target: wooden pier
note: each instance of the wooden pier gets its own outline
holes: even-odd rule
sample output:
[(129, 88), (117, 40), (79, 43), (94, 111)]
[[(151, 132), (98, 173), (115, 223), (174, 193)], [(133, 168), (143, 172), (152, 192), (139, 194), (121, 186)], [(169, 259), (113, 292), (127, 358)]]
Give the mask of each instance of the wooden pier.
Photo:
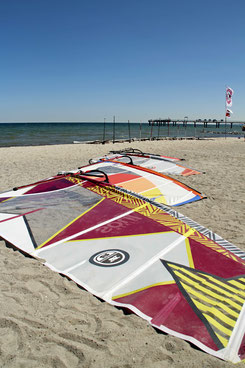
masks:
[(216, 128), (220, 128), (220, 124), (229, 124), (231, 129), (234, 125), (238, 125), (245, 124), (245, 122), (241, 121), (240, 122), (234, 121), (229, 121), (225, 122), (224, 120), (220, 120), (212, 119), (214, 120), (208, 119), (210, 120), (203, 119), (205, 120), (200, 119), (196, 120), (185, 119), (179, 120), (173, 120), (169, 118), (167, 119), (152, 119), (148, 120), (149, 126), (171, 126), (169, 125), (176, 126), (182, 123), (183, 127), (187, 127), (187, 125), (191, 125), (193, 124), (195, 128), (197, 124), (203, 124), (203, 127), (207, 129), (208, 125), (215, 124)]

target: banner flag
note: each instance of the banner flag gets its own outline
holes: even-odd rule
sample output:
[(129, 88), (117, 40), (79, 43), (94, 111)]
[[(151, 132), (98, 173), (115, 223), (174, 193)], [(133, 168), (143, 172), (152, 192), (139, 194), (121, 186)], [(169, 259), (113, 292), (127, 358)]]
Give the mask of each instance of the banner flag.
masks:
[(232, 113), (234, 112), (230, 111), (232, 110), (226, 109), (226, 117), (230, 118)]
[(234, 92), (230, 87), (226, 87), (226, 107), (231, 107), (232, 105), (232, 97), (234, 93)]

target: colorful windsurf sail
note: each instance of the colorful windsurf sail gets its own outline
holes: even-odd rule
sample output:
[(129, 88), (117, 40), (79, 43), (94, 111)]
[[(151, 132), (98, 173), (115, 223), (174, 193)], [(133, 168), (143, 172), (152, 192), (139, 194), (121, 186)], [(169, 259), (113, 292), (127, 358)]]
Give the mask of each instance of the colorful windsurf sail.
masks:
[(179, 158), (168, 156), (155, 154), (149, 153), (144, 152), (138, 149), (132, 148), (124, 148), (126, 149), (118, 150), (111, 150), (110, 153), (115, 154), (120, 154), (125, 155), (129, 154), (137, 156), (137, 155), (140, 156), (150, 157), (160, 159), (176, 162), (174, 161), (180, 161), (184, 160), (183, 158)]
[[(208, 353), (223, 359), (237, 362), (245, 358), (245, 261), (229, 250), (226, 242), (217, 236), (217, 242), (196, 229), (199, 224), (188, 225), (188, 219), (179, 220), (175, 212), (165, 211), (160, 204), (154, 205), (140, 196), (127, 193), (106, 182), (108, 178), (100, 172), (82, 175), (71, 173), (56, 177), (8, 192), (1, 194), (0, 213), (0, 237), (31, 256), (45, 260), (45, 264), (53, 270), (65, 275), (95, 295), (114, 305), (127, 308), (143, 318), (158, 329), (191, 342)], [(63, 187), (64, 180), (69, 181), (72, 185)]]
[(115, 161), (129, 163), (139, 166), (143, 167), (165, 174), (170, 174), (186, 176), (201, 174), (202, 172), (194, 169), (188, 168), (176, 163), (177, 160), (178, 159), (164, 156), (159, 156), (151, 154), (145, 153), (140, 153), (127, 151), (123, 154), (120, 150), (117, 154), (117, 151), (113, 151), (107, 155), (100, 157), (92, 159), (89, 162), (90, 164), (102, 161)]
[[(70, 173), (73, 175), (78, 174), (88, 175), (101, 180), (105, 180), (105, 175), (107, 182), (125, 189), (129, 193), (134, 193), (139, 194), (155, 203), (173, 206), (178, 206), (193, 202), (204, 198), (206, 197), (197, 191), (178, 181), (160, 173), (141, 167), (120, 162), (106, 161), (81, 167), (79, 171), (75, 170)], [(19, 191), (13, 190), (11, 196), (14, 197), (23, 194), (32, 194), (40, 190), (45, 191), (47, 188), (55, 190), (62, 189), (74, 185), (76, 185), (67, 179), (66, 175), (62, 174), (34, 184), (33, 186), (22, 187), (17, 190)], [(4, 199), (5, 193), (0, 194), (0, 203), (2, 195)]]
[(82, 167), (81, 170), (84, 172), (92, 170), (100, 170), (107, 174), (110, 183), (125, 189), (130, 192), (139, 194), (155, 202), (173, 206), (179, 206), (205, 198), (205, 196), (184, 184), (161, 173), (142, 167), (122, 162), (106, 161), (102, 161), (97, 163)]

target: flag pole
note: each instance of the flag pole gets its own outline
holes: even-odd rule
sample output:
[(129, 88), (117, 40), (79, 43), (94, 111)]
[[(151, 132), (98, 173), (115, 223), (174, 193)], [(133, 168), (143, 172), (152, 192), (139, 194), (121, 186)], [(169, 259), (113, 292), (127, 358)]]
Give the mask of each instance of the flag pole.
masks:
[(227, 91), (227, 84), (225, 87), (225, 138), (226, 140), (226, 135), (227, 121), (226, 113), (227, 109), (226, 95)]

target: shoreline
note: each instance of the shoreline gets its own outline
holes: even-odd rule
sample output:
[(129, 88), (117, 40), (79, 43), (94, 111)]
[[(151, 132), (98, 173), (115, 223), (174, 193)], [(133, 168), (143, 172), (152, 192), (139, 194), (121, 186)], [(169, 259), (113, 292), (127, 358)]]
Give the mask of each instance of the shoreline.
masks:
[(84, 146), (85, 144), (92, 145), (105, 145), (110, 144), (125, 143), (131, 143), (135, 142), (139, 143), (143, 142), (166, 141), (173, 141), (192, 140), (196, 141), (209, 140), (233, 139), (236, 140), (238, 139), (245, 140), (245, 134), (244, 132), (244, 136), (239, 136), (239, 137), (234, 134), (235, 135), (229, 136), (201, 137), (190, 136), (186, 137), (160, 137), (146, 138), (138, 139), (140, 138), (122, 139), (115, 139), (114, 143), (113, 142), (113, 140), (109, 140), (103, 141), (99, 140), (85, 141), (75, 141), (67, 143), (53, 143), (55, 144), (50, 143), (50, 144), (17, 145), (1, 146), (0, 144), (0, 149), (5, 148), (31, 147), (37, 147), (62, 146), (83, 144)]
[[(213, 368), (234, 367), (234, 365), (217, 359), (193, 347), (185, 341), (157, 332), (141, 318), (132, 314), (124, 314), (121, 310), (102, 302), (67, 279), (45, 267), (37, 260), (27, 257), (7, 246), (1, 240), (0, 253), (1, 276), (0, 283), (2, 292), (0, 296), (2, 315), (0, 322), (3, 333), (0, 337), (1, 349), (0, 363), (4, 366), (74, 367), (78, 366), (101, 367), (161, 367), (168, 366), (182, 368), (199, 366)], [(0, 180), (0, 191), (8, 190), (13, 187), (34, 182), (54, 175), (59, 171), (68, 171), (87, 164), (90, 158), (104, 155), (111, 149), (137, 148), (143, 151), (184, 158), (181, 165), (200, 170), (206, 173), (187, 177), (174, 176), (180, 181), (206, 195), (207, 199), (174, 208), (244, 250), (245, 196), (244, 184), (245, 178), (245, 141), (236, 137), (216, 139), (192, 140), (169, 140), (133, 142), (100, 145), (76, 144), (36, 146), (0, 147), (0, 154), (2, 173)], [(243, 367), (242, 362), (236, 367)]]

